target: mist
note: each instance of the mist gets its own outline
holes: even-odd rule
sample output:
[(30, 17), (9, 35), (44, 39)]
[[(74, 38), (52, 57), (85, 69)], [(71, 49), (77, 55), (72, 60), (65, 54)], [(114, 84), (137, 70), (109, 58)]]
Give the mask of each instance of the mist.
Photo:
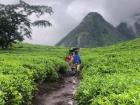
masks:
[[(39, 5), (47, 5), (52, 7), (54, 12), (51, 16), (48, 15), (40, 17), (43, 19), (46, 19), (50, 21), (52, 24), (52, 26), (51, 27), (43, 28), (33, 27), (32, 37), (31, 41), (30, 39), (26, 39), (25, 42), (37, 44), (49, 45), (53, 46), (54, 45), (64, 37), (81, 22), (84, 17), (90, 12), (97, 12), (101, 14), (106, 20), (115, 26), (117, 26), (120, 22), (124, 21), (133, 20), (133, 16), (138, 13), (140, 13), (140, 0), (96, 0), (23, 0), (26, 2), (30, 4)], [(5, 4), (10, 4), (17, 3), (20, 1), (16, 0), (0, 0), (0, 3)], [(33, 20), (36, 18), (32, 16), (30, 19)]]

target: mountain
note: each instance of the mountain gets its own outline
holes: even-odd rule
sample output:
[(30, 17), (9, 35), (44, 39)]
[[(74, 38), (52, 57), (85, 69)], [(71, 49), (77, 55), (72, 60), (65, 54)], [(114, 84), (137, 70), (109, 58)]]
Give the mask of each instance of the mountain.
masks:
[(128, 23), (122, 22), (117, 26), (117, 30), (123, 34), (123, 37), (124, 35), (127, 39), (131, 39), (135, 38), (135, 33), (133, 31), (132, 27), (130, 27), (126, 24)]
[(120, 23), (117, 27), (118, 31), (120, 32), (129, 39), (131, 39), (135, 38), (140, 37), (140, 14), (136, 14), (134, 15), (131, 17), (129, 17), (131, 18), (126, 21)]
[(121, 34), (114, 26), (109, 23), (99, 14), (95, 12), (90, 12), (92, 13), (89, 13), (77, 27), (73, 30), (56, 45), (58, 46), (75, 47), (96, 47), (109, 45), (122, 41), (127, 40), (127, 37)]

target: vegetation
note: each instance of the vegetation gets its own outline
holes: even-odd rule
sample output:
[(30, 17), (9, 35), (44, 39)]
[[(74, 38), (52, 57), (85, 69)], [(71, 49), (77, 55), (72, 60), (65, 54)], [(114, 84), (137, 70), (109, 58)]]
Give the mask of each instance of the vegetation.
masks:
[[(33, 22), (29, 18), (29, 16), (34, 15), (38, 18), (46, 13), (50, 14), (53, 12), (51, 7), (46, 6), (30, 5), (20, 0), (19, 4), (6, 5), (0, 4), (0, 47), (3, 49), (7, 48), (11, 45), (15, 45), (13, 49), (5, 50), (0, 50), (0, 105), (31, 105), (31, 101), (37, 90), (37, 86), (46, 80), (53, 81), (59, 79), (59, 72), (66, 72), (68, 68), (67, 64), (63, 59), (66, 52), (66, 48), (58, 48), (54, 47), (44, 46), (25, 44), (13, 44), (16, 42), (23, 41), (25, 37), (31, 38), (31, 26), (49, 26), (52, 24), (48, 21), (44, 20), (37, 20)], [(82, 78), (76, 94), (77, 105), (140, 105), (140, 39), (135, 39), (135, 40), (108, 47), (91, 49), (82, 49), (81, 53), (82, 57), (82, 69), (81, 74)], [(106, 22), (100, 14), (96, 13), (90, 13), (84, 18), (83, 22), (64, 38), (58, 45), (74, 46), (81, 47), (95, 47), (108, 45), (116, 43), (122, 41), (135, 38), (134, 34), (131, 29), (128, 28), (126, 23), (121, 23), (117, 28), (113, 27), (110, 23)], [(139, 27), (139, 24), (134, 24), (138, 27)]]
[(0, 105), (30, 105), (31, 103), (32, 98), (35, 93), (33, 93), (37, 90), (37, 86), (45, 80), (49, 80), (49, 81), (58, 79), (58, 72), (65, 72), (67, 69), (67, 65), (64, 61), (63, 58), (65, 53), (65, 49), (61, 48), (57, 48), (42, 46), (34, 45), (23, 44), (25, 45), (20, 44), (22, 45), (15, 46), (16, 48), (9, 50), (0, 50)]
[(129, 42), (123, 43), (109, 47), (93, 49), (86, 49), (83, 53), (83, 64), (84, 66), (81, 73), (82, 79), (80, 83), (80, 87), (78, 89), (76, 96), (77, 101), (78, 105), (139, 105), (140, 103), (140, 38)]
[(49, 26), (52, 24), (48, 21), (44, 20), (37, 20), (33, 22), (29, 19), (29, 16), (33, 14), (37, 17), (39, 17), (47, 13), (51, 14), (52, 12), (52, 11), (51, 7), (46, 6), (30, 5), (24, 2), (25, 1), (20, 1), (20, 3), (19, 4), (15, 4), (7, 5), (0, 4), (0, 47), (4, 48), (8, 48), (13, 42), (18, 41), (23, 41), (26, 35), (27, 38), (31, 38), (31, 26)]
[[(77, 90), (76, 96), (77, 104), (80, 105), (139, 105), (140, 103), (140, 63), (140, 39), (135, 39), (135, 40), (108, 47), (92, 49), (81, 49), (82, 63), (82, 69), (81, 74), (82, 78), (79, 86)], [(23, 44), (16, 44), (13, 49), (7, 50), (0, 50), (0, 105), (30, 105), (33, 96), (37, 90), (37, 86), (45, 80), (50, 80), (48, 81), (56, 80), (59, 78), (58, 74), (60, 71), (65, 73), (67, 69), (67, 65), (64, 61), (64, 57), (66, 52), (66, 48), (60, 48), (35, 45)]]

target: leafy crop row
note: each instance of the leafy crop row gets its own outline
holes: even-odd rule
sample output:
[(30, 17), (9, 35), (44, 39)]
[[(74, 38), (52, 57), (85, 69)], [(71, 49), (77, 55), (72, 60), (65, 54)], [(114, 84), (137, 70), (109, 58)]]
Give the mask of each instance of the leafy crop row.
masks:
[(83, 58), (84, 67), (81, 74), (82, 75), (82, 79), (80, 83), (80, 87), (78, 89), (76, 96), (77, 101), (78, 105), (140, 105), (140, 40), (138, 39), (135, 40), (131, 42), (125, 43), (110, 47), (94, 49), (89, 49), (83, 53), (87, 53)]
[(27, 105), (31, 104), (31, 101), (35, 91), (37, 90), (37, 85), (44, 81), (46, 79), (52, 80), (56, 80), (58, 77), (58, 73), (61, 69), (61, 71), (66, 71), (67, 69), (67, 64), (63, 61), (62, 57), (61, 59), (62, 53), (60, 56), (57, 52), (60, 50), (55, 48), (43, 47), (41, 48), (40, 46), (36, 48), (32, 48), (35, 46), (31, 46), (31, 47), (27, 45), (27, 47), (19, 48), (7, 51), (0, 51), (0, 105)]

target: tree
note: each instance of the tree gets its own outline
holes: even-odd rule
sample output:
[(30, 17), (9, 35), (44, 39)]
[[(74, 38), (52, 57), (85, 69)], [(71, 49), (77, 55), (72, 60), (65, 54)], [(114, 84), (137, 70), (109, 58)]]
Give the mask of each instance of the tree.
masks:
[(41, 26), (45, 27), (47, 26), (51, 26), (51, 23), (49, 21), (45, 20), (37, 20), (33, 22), (29, 19), (29, 16), (34, 14), (37, 18), (38, 18), (43, 15), (47, 13), (48, 14), (49, 14), (53, 13), (52, 8), (48, 6), (33, 5), (29, 5), (29, 4), (23, 1), (21, 1), (17, 4), (7, 5), (0, 4), (0, 47), (4, 48), (8, 48), (11, 44), (17, 41), (23, 41), (25, 37), (30, 38), (31, 38), (32, 29), (31, 26)]

